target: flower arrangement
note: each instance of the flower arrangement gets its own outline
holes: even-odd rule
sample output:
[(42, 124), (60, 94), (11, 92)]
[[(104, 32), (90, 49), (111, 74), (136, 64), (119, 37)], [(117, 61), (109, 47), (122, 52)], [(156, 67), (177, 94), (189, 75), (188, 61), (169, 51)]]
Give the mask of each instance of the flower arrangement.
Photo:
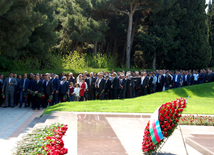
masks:
[(51, 103), (53, 99), (53, 95), (49, 95), (49, 97), (47, 101), (50, 103)]
[(99, 94), (97, 90), (95, 92), (95, 98), (97, 98)]
[(1, 94), (3, 99), (6, 99), (5, 94), (3, 91), (2, 94)]
[(63, 97), (63, 101), (66, 101), (67, 97), (67, 95), (64, 95)]
[(205, 116), (191, 115), (185, 115), (187, 116), (182, 116), (180, 119), (179, 124), (182, 125), (201, 125), (210, 126), (214, 126), (214, 117), (209, 116)]
[(186, 108), (186, 100), (183, 98), (179, 98), (181, 99), (177, 99), (174, 101), (163, 104), (158, 110), (158, 121), (160, 126), (159, 126), (161, 133), (158, 134), (161, 134), (163, 137), (163, 139), (160, 139), (156, 141), (155, 140), (158, 138), (154, 139), (154, 136), (151, 133), (152, 130), (151, 129), (150, 121), (148, 122), (146, 127), (144, 131), (144, 133), (142, 145), (142, 151), (147, 154), (151, 154), (152, 152), (156, 152), (163, 142), (164, 140), (164, 138), (171, 136), (175, 129), (178, 125), (178, 123), (184, 108)]
[(17, 146), (14, 151), (14, 154), (29, 154), (48, 155), (62, 155), (67, 154), (68, 150), (68, 149), (64, 147), (64, 143), (62, 139), (66, 132), (68, 128), (67, 125), (56, 123), (55, 123), (48, 126), (41, 128), (36, 129), (31, 132), (33, 133), (30, 133), (24, 136), (21, 141), (18, 141)]

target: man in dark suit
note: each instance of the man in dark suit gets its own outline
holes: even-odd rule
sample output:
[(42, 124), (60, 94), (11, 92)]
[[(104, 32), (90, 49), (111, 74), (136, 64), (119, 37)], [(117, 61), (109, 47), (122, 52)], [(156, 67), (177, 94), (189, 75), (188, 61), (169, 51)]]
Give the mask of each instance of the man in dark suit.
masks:
[(17, 84), (17, 82), (15, 78), (13, 78), (13, 74), (12, 71), (9, 75), (9, 77), (7, 77), (4, 81), (2, 89), (2, 91), (3, 93), (5, 89), (5, 96), (6, 98), (4, 108), (8, 106), (9, 96), (10, 98), (10, 105), (13, 109), (14, 105), (14, 93), (15, 87)]
[(63, 79), (60, 83), (60, 85), (59, 89), (61, 102), (64, 102), (63, 98), (67, 95), (68, 95), (69, 85), (70, 84), (66, 81), (66, 77), (64, 76), (63, 75)]
[(34, 97), (34, 101), (32, 105), (33, 110), (35, 110), (37, 108), (39, 111), (40, 109), (41, 99), (42, 98), (38, 97), (38, 93), (42, 93), (42, 89), (43, 85), (42, 81), (41, 81), (39, 76), (37, 74), (36, 77), (36, 81), (34, 81), (32, 91), (34, 91), (35, 95)]
[(125, 79), (125, 75), (123, 74), (121, 75), (120, 86), (120, 99), (125, 99), (126, 88), (127, 80)]
[(22, 106), (23, 101), (23, 97), (26, 96), (25, 99), (25, 107), (27, 107), (27, 102), (28, 98), (27, 100), (28, 93), (27, 90), (29, 87), (30, 81), (27, 77), (27, 76), (26, 72), (23, 76), (23, 79), (21, 79), (20, 84), (20, 104), (19, 108), (23, 107)]
[(118, 99), (118, 81), (119, 83), (117, 76), (116, 78), (116, 73), (115, 71), (112, 75), (111, 88), (111, 99)]
[(14, 78), (16, 79), (17, 83), (17, 85), (13, 88), (15, 88), (14, 91), (14, 106), (17, 106), (18, 104), (18, 96), (20, 88), (20, 81), (17, 77), (17, 74), (14, 74)]
[(149, 83), (149, 78), (147, 76), (146, 72), (142, 72), (141, 75), (142, 75), (141, 80), (141, 95), (147, 95), (147, 90)]
[(87, 92), (88, 96), (88, 100), (94, 100), (95, 98), (95, 84), (96, 80), (93, 76), (93, 72), (91, 72), (90, 75), (90, 77), (86, 79), (85, 80), (86, 84), (87, 82), (88, 87)]
[(188, 72), (189, 71), (186, 71), (183, 79), (184, 81), (184, 86), (186, 86), (190, 85), (190, 76)]
[(199, 84), (205, 83), (204, 82), (204, 75), (203, 70), (200, 70), (200, 72), (198, 80)]
[(140, 78), (139, 73), (137, 70), (135, 75), (137, 76), (134, 77), (135, 81), (135, 96), (132, 97), (136, 97), (140, 96), (141, 88), (141, 76)]
[(3, 102), (2, 93), (1, 89), (2, 90), (4, 80), (3, 82), (3, 74), (0, 74), (0, 106), (2, 106)]
[(165, 84), (165, 90), (169, 90), (170, 89), (171, 79), (171, 75), (170, 77), (169, 72), (167, 72), (167, 73), (164, 79), (165, 79), (164, 84), (165, 82), (164, 86)]
[(43, 85), (43, 88), (45, 96), (45, 101), (43, 107), (46, 108), (48, 104), (48, 102), (49, 96), (54, 94), (53, 83), (50, 79), (50, 78), (47, 74), (46, 76), (46, 80)]
[(126, 96), (128, 98), (132, 98), (133, 97), (132, 94), (133, 86), (135, 90), (135, 87), (134, 82), (135, 84), (134, 78), (131, 77), (131, 73), (127, 73), (126, 80), (127, 80), (127, 84), (126, 89), (127, 87)]
[(165, 80), (165, 77), (164, 79), (163, 72), (161, 71), (159, 71), (159, 74), (157, 80), (157, 91), (160, 92), (163, 90), (163, 87), (165, 83), (164, 84)]
[(106, 83), (104, 78), (102, 77), (104, 76), (103, 73), (100, 73), (99, 78), (98, 85), (98, 89), (99, 99), (102, 100), (104, 99), (105, 95), (105, 89)]
[(105, 97), (108, 101), (110, 98), (111, 84), (111, 81), (108, 74), (107, 76), (106, 74), (105, 79), (106, 84), (105, 89)]
[(180, 87), (181, 77), (181, 76), (177, 70), (176, 69), (176, 74), (174, 74), (173, 81), (174, 88), (179, 88)]
[(57, 104), (59, 100), (58, 101), (58, 97), (60, 82), (58, 78), (57, 79), (54, 73), (51, 74), (52, 78), (51, 80), (53, 83), (53, 87), (54, 91), (52, 105), (53, 105)]
[(151, 73), (149, 73), (149, 78), (148, 76), (149, 80), (148, 90), (147, 88), (148, 91), (148, 94), (151, 94), (152, 89), (151, 91), (152, 87), (153, 78)]

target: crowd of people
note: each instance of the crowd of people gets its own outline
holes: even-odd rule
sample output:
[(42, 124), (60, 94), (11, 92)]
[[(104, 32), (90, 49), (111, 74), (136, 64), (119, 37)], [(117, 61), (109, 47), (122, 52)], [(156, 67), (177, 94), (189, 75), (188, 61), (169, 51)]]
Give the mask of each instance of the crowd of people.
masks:
[(94, 72), (88, 73), (86, 70), (83, 74), (79, 73), (76, 79), (71, 72), (66, 76), (64, 71), (60, 77), (54, 73), (38, 74), (40, 73), (35, 74), (31, 73), (29, 79), (27, 74), (21, 75), (14, 74), (11, 72), (8, 77), (4, 79), (3, 75), (0, 74), (0, 93), (0, 105), (4, 108), (9, 107), (13, 108), (15, 106), (19, 105), (19, 107), (27, 107), (31, 106), (34, 110), (57, 104), (58, 103), (68, 101), (79, 101), (94, 100), (96, 99), (101, 100), (133, 98), (136, 97), (166, 90), (181, 87), (211, 82), (214, 82), (214, 69), (203, 69), (199, 70), (182, 70), (178, 71), (162, 70), (157, 70), (152, 72), (148, 72), (145, 70), (138, 71), (118, 72), (116, 73), (113, 69), (111, 73), (107, 72), (93, 73)]

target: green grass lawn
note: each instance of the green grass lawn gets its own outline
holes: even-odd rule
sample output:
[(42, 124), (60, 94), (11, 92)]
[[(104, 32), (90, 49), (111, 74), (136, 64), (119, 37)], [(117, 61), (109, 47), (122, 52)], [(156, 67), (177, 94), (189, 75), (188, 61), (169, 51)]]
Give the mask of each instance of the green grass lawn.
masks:
[(100, 100), (81, 102), (70, 102), (60, 103), (56, 105), (48, 107), (44, 112), (44, 114), (49, 114), (53, 111), (62, 111), (85, 112), (112, 112), (135, 113), (152, 113), (161, 105), (165, 103), (176, 99), (177, 98), (182, 97), (186, 98), (190, 95), (188, 102), (187, 107), (184, 111), (184, 113), (189, 114), (214, 114), (214, 82), (205, 84), (190, 86), (182, 88), (172, 89), (167, 91), (161, 92), (156, 93), (132, 99), (118, 100), (106, 100), (100, 101)]

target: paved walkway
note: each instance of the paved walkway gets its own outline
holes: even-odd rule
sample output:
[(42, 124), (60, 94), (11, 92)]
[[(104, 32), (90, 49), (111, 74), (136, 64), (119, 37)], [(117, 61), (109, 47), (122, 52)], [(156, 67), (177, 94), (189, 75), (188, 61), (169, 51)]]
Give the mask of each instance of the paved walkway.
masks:
[[(142, 155), (141, 147), (142, 144), (143, 132), (151, 114), (149, 114), (104, 113), (76, 112), (52, 112), (47, 118), (45, 122), (35, 125), (38, 126), (43, 126), (57, 122), (68, 124), (68, 130), (66, 136), (64, 137), (65, 147), (69, 149), (68, 155), (127, 155)], [(29, 108), (19, 108), (0, 108), (0, 139), (1, 153), (8, 155), (13, 154), (10, 150), (14, 147), (18, 137), (29, 124), (43, 113), (43, 110), (36, 110), (34, 111)], [(177, 128), (173, 135), (168, 140), (162, 149), (160, 154), (169, 155), (185, 155), (186, 153), (183, 144), (180, 132)], [(185, 138), (190, 137), (194, 137), (196, 134), (204, 137), (203, 134), (214, 135), (214, 126), (181, 126)], [(189, 155), (202, 155), (188, 144), (187, 143), (187, 148)], [(211, 144), (208, 148), (210, 147), (214, 148)], [(208, 139), (212, 141), (213, 139)]]

